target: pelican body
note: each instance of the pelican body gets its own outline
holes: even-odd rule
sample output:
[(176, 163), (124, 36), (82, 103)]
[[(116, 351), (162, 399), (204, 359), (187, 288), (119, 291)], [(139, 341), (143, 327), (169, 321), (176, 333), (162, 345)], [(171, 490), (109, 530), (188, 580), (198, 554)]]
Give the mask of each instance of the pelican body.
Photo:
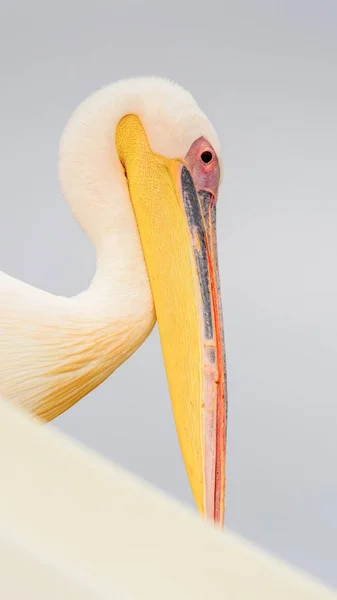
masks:
[(226, 384), (224, 342), (216, 240), (216, 204), (222, 172), (219, 141), (211, 124), (189, 93), (174, 83), (158, 78), (137, 78), (116, 83), (93, 94), (79, 106), (70, 119), (61, 138), (59, 161), (59, 174), (62, 191), (75, 217), (95, 247), (97, 262), (96, 272), (88, 289), (71, 298), (53, 295), (17, 280), (4, 273), (0, 273), (0, 393), (41, 421), (51, 421), (102, 382), (139, 347), (150, 333), (157, 319), (178, 438), (190, 483), (198, 509), (209, 520), (222, 525), (224, 515), (226, 420)]

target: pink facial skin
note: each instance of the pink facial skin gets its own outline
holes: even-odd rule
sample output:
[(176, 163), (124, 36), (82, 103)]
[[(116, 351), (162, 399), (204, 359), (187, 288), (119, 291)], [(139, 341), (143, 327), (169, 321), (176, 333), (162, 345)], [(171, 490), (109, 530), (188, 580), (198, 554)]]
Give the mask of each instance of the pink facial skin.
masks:
[(185, 160), (191, 173), (197, 192), (202, 190), (211, 193), (214, 198), (217, 198), (220, 179), (220, 168), (217, 156), (213, 148), (204, 137), (199, 137), (192, 145), (185, 158)]

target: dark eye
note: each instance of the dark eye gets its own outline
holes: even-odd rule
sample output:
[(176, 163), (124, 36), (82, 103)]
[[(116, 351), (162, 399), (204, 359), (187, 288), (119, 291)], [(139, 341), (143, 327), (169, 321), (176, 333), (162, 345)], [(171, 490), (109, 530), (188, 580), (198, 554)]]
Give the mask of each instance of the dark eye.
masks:
[(212, 161), (213, 156), (212, 152), (208, 151), (203, 151), (201, 155), (201, 159), (203, 163), (207, 164)]

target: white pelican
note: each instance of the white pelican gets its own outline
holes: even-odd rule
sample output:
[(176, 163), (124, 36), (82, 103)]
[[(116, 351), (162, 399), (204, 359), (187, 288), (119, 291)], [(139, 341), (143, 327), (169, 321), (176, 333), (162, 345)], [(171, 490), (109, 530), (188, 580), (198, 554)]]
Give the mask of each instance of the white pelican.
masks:
[(116, 83), (93, 94), (74, 112), (61, 138), (59, 168), (61, 187), (73, 213), (95, 247), (97, 259), (96, 273), (88, 289), (71, 298), (53, 295), (0, 273), (0, 393), (41, 420), (49, 421), (67, 409), (104, 380), (139, 347), (151, 331), (157, 318), (174, 415), (181, 449), (194, 497), (199, 511), (209, 519), (222, 525), (224, 512), (226, 418), (226, 390), (224, 345), (216, 245), (215, 210), (221, 171), (220, 148), (214, 129), (189, 93), (177, 85), (159, 78), (137, 78)]

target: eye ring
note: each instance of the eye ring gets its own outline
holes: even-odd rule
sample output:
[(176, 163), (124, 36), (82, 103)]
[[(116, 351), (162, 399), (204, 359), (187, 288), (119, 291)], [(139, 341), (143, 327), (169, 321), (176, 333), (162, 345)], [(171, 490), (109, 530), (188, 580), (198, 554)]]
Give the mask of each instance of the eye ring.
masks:
[(201, 161), (205, 164), (209, 164), (213, 159), (213, 153), (209, 150), (204, 150), (201, 154), (200, 159), (201, 157)]

